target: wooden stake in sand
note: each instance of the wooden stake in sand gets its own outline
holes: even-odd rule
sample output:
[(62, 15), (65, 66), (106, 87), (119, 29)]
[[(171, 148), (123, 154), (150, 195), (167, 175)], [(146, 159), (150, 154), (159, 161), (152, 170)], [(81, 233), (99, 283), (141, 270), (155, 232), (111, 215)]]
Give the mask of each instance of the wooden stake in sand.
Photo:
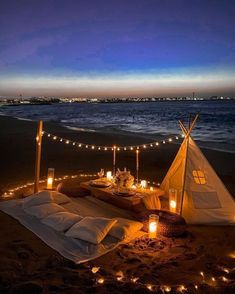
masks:
[(34, 193), (37, 193), (39, 189), (39, 184), (40, 172), (41, 154), (42, 137), (43, 131), (43, 122), (41, 119), (38, 123), (38, 126), (36, 140), (36, 153), (35, 170), (35, 174), (34, 189)]
[(139, 179), (139, 149), (136, 149), (136, 179), (138, 185)]
[(113, 146), (113, 175), (115, 178), (116, 168), (116, 146)]

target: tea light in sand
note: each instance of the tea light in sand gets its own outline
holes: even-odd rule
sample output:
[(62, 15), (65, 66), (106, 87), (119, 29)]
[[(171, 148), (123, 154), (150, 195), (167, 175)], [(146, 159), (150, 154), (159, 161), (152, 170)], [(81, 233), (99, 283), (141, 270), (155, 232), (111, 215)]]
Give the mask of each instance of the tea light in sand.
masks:
[(149, 238), (156, 238), (157, 236), (157, 231), (159, 218), (158, 215), (154, 214), (150, 214), (152, 215), (149, 215)]
[(147, 181), (145, 180), (141, 180), (140, 185), (142, 189), (145, 189), (147, 186)]
[(103, 284), (104, 282), (104, 278), (100, 278), (96, 281), (100, 284)]
[(177, 209), (177, 190), (175, 189), (169, 189), (169, 205), (170, 211), (176, 213)]
[(99, 271), (100, 267), (92, 267), (91, 271), (92, 271), (93, 274), (97, 273)]
[(107, 171), (106, 176), (107, 179), (110, 180), (112, 179), (112, 172), (111, 171)]
[(55, 169), (53, 168), (48, 168), (47, 184), (47, 189), (51, 190), (52, 188), (53, 190), (54, 175), (54, 173)]

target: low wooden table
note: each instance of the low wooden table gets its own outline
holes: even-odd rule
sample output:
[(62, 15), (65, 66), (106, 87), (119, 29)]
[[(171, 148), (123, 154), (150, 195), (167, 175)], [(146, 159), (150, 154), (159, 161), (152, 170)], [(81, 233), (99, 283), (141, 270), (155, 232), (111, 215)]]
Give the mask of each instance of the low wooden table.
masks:
[[(133, 189), (134, 195), (129, 197), (125, 197), (114, 194), (116, 190), (114, 186), (109, 186), (111, 187), (105, 188), (95, 187), (90, 185), (90, 181), (87, 182), (82, 182), (80, 185), (82, 188), (88, 190), (92, 196), (99, 199), (114, 205), (115, 206), (128, 210), (135, 211), (135, 209), (140, 203), (141, 205), (141, 200), (145, 197), (156, 197), (163, 196), (164, 195), (164, 191), (158, 188), (156, 188), (152, 191), (149, 190), (151, 189)], [(160, 200), (158, 199), (158, 200), (160, 204)]]

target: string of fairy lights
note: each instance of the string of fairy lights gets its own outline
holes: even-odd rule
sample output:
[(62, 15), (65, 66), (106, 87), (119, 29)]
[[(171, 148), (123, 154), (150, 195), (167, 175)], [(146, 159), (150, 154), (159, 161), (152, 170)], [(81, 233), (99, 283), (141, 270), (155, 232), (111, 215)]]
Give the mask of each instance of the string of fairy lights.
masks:
[(118, 271), (115, 276), (106, 278), (103, 276), (99, 275), (100, 267), (95, 266), (90, 268), (91, 272), (95, 275), (95, 280), (94, 278), (95, 283), (102, 285), (111, 281), (115, 280), (122, 284), (128, 283), (132, 283), (139, 286), (143, 287), (147, 289), (151, 292), (161, 291), (163, 293), (168, 293), (172, 292), (175, 293), (177, 292), (182, 293), (187, 292), (194, 288), (195, 291), (200, 290), (201, 285), (206, 285), (207, 287), (218, 288), (224, 287), (224, 285), (229, 284), (232, 280), (225, 276), (234, 272), (235, 268), (227, 268), (219, 266), (218, 265), (218, 269), (224, 274), (216, 277), (202, 271), (198, 273), (201, 280), (196, 283), (191, 283), (187, 287), (185, 283), (179, 284), (173, 284), (169, 285), (163, 284), (162, 285), (150, 283), (144, 283), (140, 281), (140, 277), (136, 276), (125, 276), (122, 271)]
[[(28, 183), (11, 188), (3, 193), (1, 196), (4, 200), (4, 198), (9, 198), (13, 197), (15, 193), (20, 191), (21, 190), (32, 187), (34, 186), (34, 182), (28, 182)], [(63, 180), (69, 179), (73, 179), (79, 177), (92, 177), (90, 178), (98, 176), (96, 175), (98, 174), (93, 174), (79, 173), (81, 174), (71, 175), (65, 175), (60, 177), (54, 178), (55, 183), (56, 182), (59, 182)], [(38, 181), (40, 182), (38, 183), (43, 184), (47, 182), (47, 179), (43, 179)]]
[(163, 140), (155, 141), (148, 143), (136, 145), (119, 146), (115, 145), (111, 146), (105, 146), (92, 144), (82, 143), (84, 142), (79, 142), (66, 138), (61, 137), (54, 134), (44, 131), (43, 130), (42, 135), (54, 141), (59, 142), (66, 145), (71, 145), (79, 148), (83, 148), (91, 150), (108, 151), (115, 151), (113, 150), (120, 151), (128, 151), (139, 150), (143, 150), (151, 148), (156, 148), (163, 144), (170, 143), (174, 141), (178, 141), (180, 138), (184, 138), (184, 134), (183, 134), (179, 136), (172, 136)]

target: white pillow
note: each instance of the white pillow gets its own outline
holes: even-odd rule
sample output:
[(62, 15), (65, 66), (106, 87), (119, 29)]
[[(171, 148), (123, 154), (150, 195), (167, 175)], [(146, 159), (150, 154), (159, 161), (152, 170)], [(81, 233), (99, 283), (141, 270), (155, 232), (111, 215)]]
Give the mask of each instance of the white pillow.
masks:
[(49, 226), (58, 231), (65, 231), (67, 230), (73, 225), (83, 219), (82, 218), (82, 217), (76, 214), (68, 212), (64, 211), (66, 212), (60, 212), (50, 215), (47, 217), (42, 219), (41, 222)]
[(51, 195), (53, 199), (53, 202), (57, 204), (65, 204), (71, 202), (71, 199), (67, 196), (64, 194), (60, 193), (56, 191), (51, 191)]
[(121, 240), (131, 236), (138, 231), (142, 229), (143, 225), (141, 222), (131, 220), (123, 218), (116, 218), (117, 221), (113, 226), (109, 232), (109, 236), (110, 235), (118, 239), (122, 239)]
[(23, 208), (34, 206), (40, 205), (42, 204), (49, 203), (53, 202), (53, 199), (50, 192), (48, 191), (42, 191), (27, 197), (23, 199)]
[(61, 206), (54, 203), (48, 203), (37, 206), (33, 206), (24, 208), (25, 212), (36, 217), (40, 219), (43, 218), (44, 218), (52, 214), (56, 214), (54, 213), (65, 211), (65, 209)]
[(117, 220), (113, 219), (109, 219), (100, 217), (94, 218), (96, 217), (85, 217), (79, 222), (72, 226), (65, 234), (66, 236), (80, 239), (94, 244), (98, 244), (103, 240)]

